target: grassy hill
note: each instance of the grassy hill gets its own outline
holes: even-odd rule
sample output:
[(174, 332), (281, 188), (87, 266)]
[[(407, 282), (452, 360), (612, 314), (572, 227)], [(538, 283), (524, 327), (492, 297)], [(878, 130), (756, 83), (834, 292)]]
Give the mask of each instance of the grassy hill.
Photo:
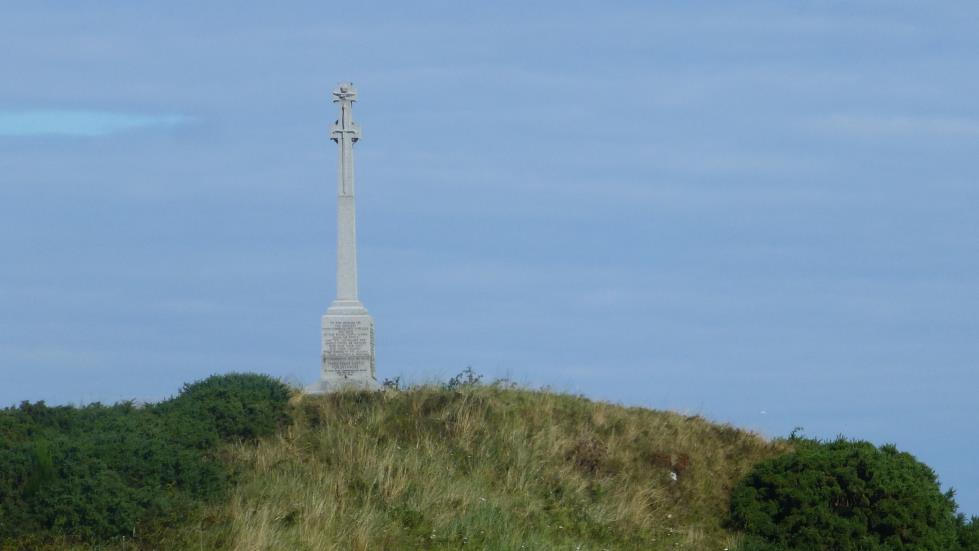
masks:
[[(829, 442), (794, 438), (770, 442), (754, 434), (692, 416), (591, 401), (583, 397), (522, 389), (505, 382), (483, 385), (470, 370), (440, 385), (306, 397), (265, 374), (223, 374), (185, 385), (176, 396), (158, 403), (50, 407), (39, 401), (0, 410), (0, 549), (201, 550), (396, 550), (431, 549), (532, 550), (696, 550), (784, 551), (788, 549), (979, 551), (979, 519), (957, 514), (952, 492), (942, 492), (935, 472), (895, 446), (840, 439)], [(749, 538), (733, 532), (727, 519), (753, 533)]]
[(753, 465), (785, 450), (785, 444), (771, 443), (757, 435), (692, 416), (594, 402), (581, 397), (491, 385), (423, 388), (369, 394), (351, 393), (293, 398), (291, 425), (272, 437), (227, 447), (225, 459), (235, 466), (237, 481), (229, 495), (159, 543), (165, 548), (258, 550), (445, 549), (570, 549), (681, 549), (700, 550), (733, 548), (739, 536), (724, 529), (730, 489)]

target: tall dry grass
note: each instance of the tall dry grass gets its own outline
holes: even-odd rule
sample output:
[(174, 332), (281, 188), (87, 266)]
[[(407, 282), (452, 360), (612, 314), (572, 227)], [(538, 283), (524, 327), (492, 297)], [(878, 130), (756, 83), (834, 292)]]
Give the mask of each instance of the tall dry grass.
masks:
[(297, 397), (293, 406), (294, 421), (287, 431), (259, 443), (238, 445), (225, 452), (238, 471), (238, 481), (227, 500), (203, 512), (193, 528), (175, 533), (171, 546), (194, 549), (277, 550), (347, 550), (466, 549), (513, 550), (687, 549), (700, 550), (733, 548), (736, 536), (723, 528), (731, 486), (756, 463), (784, 450), (784, 444), (767, 442), (757, 435), (696, 417), (590, 401), (582, 397), (488, 385), (455, 388), (420, 387), (407, 390)]

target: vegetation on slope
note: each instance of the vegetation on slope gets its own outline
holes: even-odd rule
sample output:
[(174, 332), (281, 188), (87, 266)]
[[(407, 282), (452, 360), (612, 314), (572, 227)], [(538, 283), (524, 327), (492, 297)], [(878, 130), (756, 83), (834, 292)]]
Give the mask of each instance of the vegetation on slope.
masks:
[(691, 416), (593, 402), (580, 397), (511, 388), (504, 385), (460, 385), (452, 387), (424, 387), (378, 393), (348, 393), (305, 397), (295, 402), (292, 426), (256, 445), (236, 445), (231, 453), (242, 474), (225, 505), (211, 509), (202, 535), (204, 548), (261, 549), (534, 549), (722, 549), (733, 546), (736, 537), (723, 528), (731, 488), (753, 465), (786, 449), (784, 444), (770, 444), (758, 436)]
[(974, 539), (977, 521), (966, 524), (964, 516), (957, 514), (952, 490), (942, 494), (935, 472), (926, 465), (892, 445), (877, 447), (870, 443), (840, 438), (832, 442), (792, 439), (794, 451), (760, 463), (735, 489), (732, 496), (732, 523), (752, 536), (748, 549), (775, 551), (782, 550), (885, 551), (895, 550), (940, 551), (979, 550)]
[(519, 389), (505, 382), (484, 385), (470, 370), (444, 384), (401, 389), (391, 383), (382, 391), (302, 396), (267, 376), (231, 374), (186, 385), (176, 398), (157, 404), (49, 408), (41, 403), (0, 410), (0, 549), (402, 550), (423, 549), (548, 550), (824, 550), (979, 550), (979, 522), (954, 516), (952, 494), (941, 494), (933, 472), (906, 454), (860, 442), (818, 442), (794, 438), (769, 442), (756, 435), (696, 417), (590, 401), (582, 397)]
[(230, 476), (229, 464), (218, 456), (226, 444), (271, 434), (286, 422), (290, 388), (265, 375), (231, 374), (185, 385), (177, 397), (152, 406), (138, 407), (129, 402), (108, 406), (93, 404), (79, 408), (69, 406), (49, 407), (42, 402), (0, 410), (0, 549), (64, 548), (83, 542), (117, 541), (155, 542), (166, 538), (174, 526), (200, 511), (206, 501), (226, 493)]

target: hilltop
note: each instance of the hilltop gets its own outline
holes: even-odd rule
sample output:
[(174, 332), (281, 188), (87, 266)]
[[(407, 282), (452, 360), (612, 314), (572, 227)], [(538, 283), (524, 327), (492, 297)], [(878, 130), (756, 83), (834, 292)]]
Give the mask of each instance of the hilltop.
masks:
[(395, 381), (380, 391), (305, 395), (264, 374), (217, 375), (184, 386), (178, 395), (158, 403), (50, 407), (41, 402), (0, 410), (0, 549), (201, 550), (398, 550), (425, 549), (536, 550), (701, 550), (782, 551), (789, 549), (915, 550), (920, 551), (979, 550), (979, 519), (957, 515), (952, 492), (941, 493), (935, 472), (895, 446), (840, 439), (826, 442), (796, 438), (769, 441), (756, 434), (693, 416), (593, 401), (581, 396), (520, 388), (505, 381), (484, 385), (470, 369), (444, 384), (399, 388)]
[(373, 394), (359, 393), (295, 397), (289, 428), (254, 444), (230, 446), (228, 456), (240, 475), (228, 499), (205, 510), (197, 524), (174, 537), (210, 549), (262, 550), (267, 549), (681, 549), (732, 549), (738, 537), (724, 528), (731, 487), (757, 463), (786, 450), (786, 443), (770, 443), (758, 435), (694, 416), (595, 402), (582, 397), (493, 385), (450, 388), (431, 386)]

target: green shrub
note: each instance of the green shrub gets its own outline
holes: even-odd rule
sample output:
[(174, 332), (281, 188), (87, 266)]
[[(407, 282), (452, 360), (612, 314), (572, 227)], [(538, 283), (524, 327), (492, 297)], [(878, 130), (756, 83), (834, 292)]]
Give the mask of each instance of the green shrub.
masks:
[[(884, 550), (920, 551), (948, 551), (958, 549), (960, 534), (952, 492), (941, 493), (935, 472), (912, 456), (889, 445), (878, 448), (869, 443), (841, 439), (827, 443), (795, 439), (795, 451), (759, 464), (732, 492), (731, 513), (733, 524), (756, 541), (795, 550), (869, 551)], [(760, 543), (752, 543), (744, 548), (768, 549)]]
[(778, 544), (768, 542), (761, 538), (752, 536), (743, 539), (736, 548), (736, 551), (791, 551), (787, 548)]
[(155, 409), (173, 420), (184, 424), (180, 429), (196, 447), (211, 447), (218, 441), (251, 440), (273, 433), (289, 419), (287, 405), (291, 390), (283, 383), (266, 375), (233, 373), (224, 375), (215, 375), (200, 381), (184, 385), (178, 396), (157, 405)]
[(958, 519), (959, 523), (958, 532), (959, 530), (959, 541), (962, 551), (979, 551), (979, 517), (972, 517), (970, 521), (966, 522), (964, 517), (960, 515)]
[(108, 407), (96, 404), (79, 408), (63, 407), (51, 408), (42, 403), (26, 404), (0, 412), (6, 431), (0, 445), (0, 542), (24, 536), (60, 535), (79, 540), (93, 540), (159, 528), (165, 520), (192, 507), (196, 499), (213, 493), (222, 487), (225, 479), (223, 468), (197, 451), (180, 446), (166, 432), (161, 418), (151, 412), (124, 404)]
[(213, 447), (223, 441), (251, 438), (270, 433), (285, 419), (289, 390), (286, 386), (266, 376), (237, 374), (213, 377), (185, 386), (176, 398), (155, 406), (138, 408), (127, 402), (109, 406), (94, 404), (83, 407), (50, 407), (41, 402), (0, 410), (0, 550), (32, 547), (54, 539), (95, 542), (123, 536), (152, 541), (156, 533), (188, 516), (189, 511), (225, 490), (229, 477), (226, 466), (215, 459)]

